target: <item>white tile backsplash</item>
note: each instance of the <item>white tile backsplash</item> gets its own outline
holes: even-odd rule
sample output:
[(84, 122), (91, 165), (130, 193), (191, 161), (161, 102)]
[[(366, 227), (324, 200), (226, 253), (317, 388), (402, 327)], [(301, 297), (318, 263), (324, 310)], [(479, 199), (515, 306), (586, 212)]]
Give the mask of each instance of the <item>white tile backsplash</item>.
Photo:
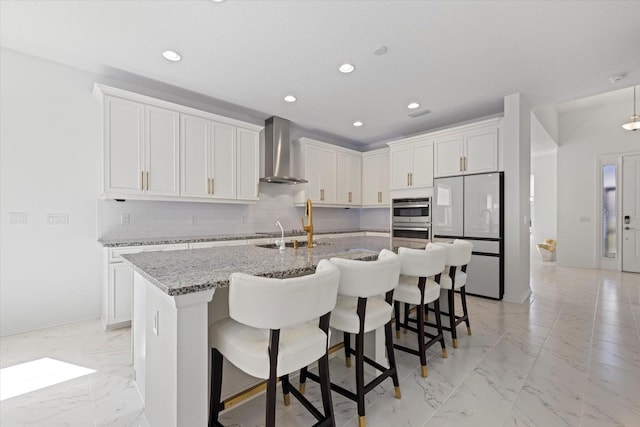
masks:
[[(105, 239), (132, 238), (174, 237), (233, 234), (279, 231), (275, 223), (279, 220), (286, 231), (302, 229), (301, 219), (304, 214), (304, 208), (293, 206), (294, 194), (299, 188), (295, 185), (260, 184), (260, 198), (257, 203), (248, 205), (242, 204), (128, 200), (122, 203), (112, 200), (102, 200), (98, 202), (98, 237)], [(332, 231), (362, 229), (389, 229), (389, 209), (355, 209), (315, 207), (313, 211), (314, 227), (315, 231)], [(121, 225), (122, 214), (129, 214), (129, 225)], [(194, 216), (198, 219), (194, 225), (192, 220)]]

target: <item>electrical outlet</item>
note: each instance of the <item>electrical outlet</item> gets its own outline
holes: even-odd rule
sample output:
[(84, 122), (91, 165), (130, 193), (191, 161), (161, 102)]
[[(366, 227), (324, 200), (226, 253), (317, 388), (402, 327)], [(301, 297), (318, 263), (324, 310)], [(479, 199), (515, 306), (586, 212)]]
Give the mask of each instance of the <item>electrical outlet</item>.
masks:
[(51, 226), (65, 225), (69, 225), (69, 214), (65, 213), (50, 213), (46, 214), (47, 224)]
[(22, 212), (11, 212), (7, 215), (9, 215), (9, 224), (14, 225), (23, 225), (27, 223), (27, 214)]
[(121, 213), (120, 218), (121, 225), (129, 225), (130, 223), (130, 215), (128, 214), (122, 214)]
[(197, 216), (193, 215), (191, 217), (191, 224), (193, 224), (194, 225), (198, 223), (198, 219)]

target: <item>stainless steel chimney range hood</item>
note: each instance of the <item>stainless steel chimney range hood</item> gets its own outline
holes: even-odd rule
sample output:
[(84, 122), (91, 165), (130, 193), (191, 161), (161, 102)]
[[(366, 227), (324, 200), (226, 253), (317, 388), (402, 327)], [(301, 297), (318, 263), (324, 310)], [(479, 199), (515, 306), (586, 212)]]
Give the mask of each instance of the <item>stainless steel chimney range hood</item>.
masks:
[(264, 182), (282, 184), (292, 184), (307, 183), (307, 180), (298, 178), (291, 176), (290, 139), (290, 121), (279, 117), (274, 116), (266, 120), (264, 133), (265, 145), (265, 176), (260, 178), (260, 182)]

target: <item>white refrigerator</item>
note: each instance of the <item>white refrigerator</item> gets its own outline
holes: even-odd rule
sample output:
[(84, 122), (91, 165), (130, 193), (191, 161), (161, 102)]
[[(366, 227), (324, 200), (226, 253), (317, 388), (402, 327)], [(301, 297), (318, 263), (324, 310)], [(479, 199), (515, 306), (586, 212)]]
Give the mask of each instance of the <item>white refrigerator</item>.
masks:
[(503, 172), (498, 173), (478, 174), (434, 179), (434, 194), (432, 206), (432, 230), (433, 240), (444, 240), (463, 239), (468, 240), (474, 245), (471, 263), (467, 267), (468, 278), (466, 289), (467, 293), (501, 300), (504, 294), (503, 237), (503, 189), (504, 181)]

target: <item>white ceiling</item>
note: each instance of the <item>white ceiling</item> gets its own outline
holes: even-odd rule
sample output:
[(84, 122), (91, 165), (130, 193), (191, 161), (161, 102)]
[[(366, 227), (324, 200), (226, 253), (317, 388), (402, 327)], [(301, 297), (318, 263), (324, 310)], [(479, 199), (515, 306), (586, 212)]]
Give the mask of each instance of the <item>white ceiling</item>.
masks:
[[(640, 1), (492, 1), (250, 1), (228, 0), (220, 4), (209, 0), (176, 1), (0, 1), (0, 46), (103, 74), (124, 73), (196, 93), (238, 106), (243, 111), (261, 120), (275, 114), (289, 119), (298, 126), (334, 137), (353, 145), (364, 145), (501, 112), (505, 95), (520, 92), (534, 108), (550, 106), (631, 86), (640, 82)], [(407, 103), (415, 100), (432, 113), (418, 118), (408, 118)], [(168, 48), (182, 53), (183, 61), (169, 64), (160, 54)], [(347, 76), (336, 70), (345, 61), (355, 64), (357, 70)], [(626, 79), (612, 85), (608, 77), (619, 72), (629, 73)], [(281, 99), (293, 93), (299, 100), (291, 105)], [(375, 48), (388, 47), (387, 55), (374, 55)], [(365, 126), (354, 128), (351, 122), (362, 120)]]

